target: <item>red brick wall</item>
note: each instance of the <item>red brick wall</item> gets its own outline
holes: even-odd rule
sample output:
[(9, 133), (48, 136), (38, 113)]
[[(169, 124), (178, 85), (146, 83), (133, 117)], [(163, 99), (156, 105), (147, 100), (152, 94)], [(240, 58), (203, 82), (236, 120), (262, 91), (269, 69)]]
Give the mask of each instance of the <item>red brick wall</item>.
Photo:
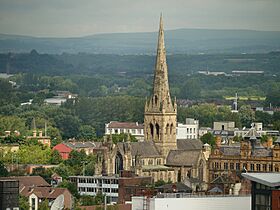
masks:
[(280, 190), (273, 190), (272, 193), (272, 210), (280, 210)]

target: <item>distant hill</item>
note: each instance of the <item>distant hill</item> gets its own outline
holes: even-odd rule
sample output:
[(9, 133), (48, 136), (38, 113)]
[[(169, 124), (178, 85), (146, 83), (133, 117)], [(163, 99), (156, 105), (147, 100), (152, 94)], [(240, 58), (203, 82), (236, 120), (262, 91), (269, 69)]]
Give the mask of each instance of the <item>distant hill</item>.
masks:
[[(83, 37), (71, 38), (41, 38), (25, 36), (0, 34), (0, 52), (29, 52), (33, 49), (35, 49), (40, 53), (49, 53), (54, 54), (66, 52), (67, 53), (76, 53), (81, 52), (99, 54), (154, 54), (156, 49), (157, 32), (145, 32), (143, 33), (123, 33), (101, 34)], [(177, 53), (181, 54), (190, 53), (198, 54), (203, 53), (265, 53), (271, 51), (280, 51), (280, 32), (266, 31), (242, 30), (227, 30), (193, 29), (178, 29), (176, 30), (167, 30), (165, 34), (167, 51), (171, 54)]]

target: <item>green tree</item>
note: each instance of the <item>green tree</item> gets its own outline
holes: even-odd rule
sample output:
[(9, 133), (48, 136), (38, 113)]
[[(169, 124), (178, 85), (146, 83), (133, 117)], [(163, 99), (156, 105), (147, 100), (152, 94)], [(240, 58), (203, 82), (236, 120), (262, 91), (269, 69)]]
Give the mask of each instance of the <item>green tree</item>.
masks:
[(49, 204), (49, 203), (48, 199), (43, 200), (40, 204), (39, 202), (38, 210), (49, 210), (50, 209)]
[(82, 125), (81, 127), (80, 125), (79, 131), (78, 138), (82, 140), (92, 140), (96, 138), (96, 134), (95, 130), (92, 126), (88, 125)]
[(197, 78), (191, 78), (186, 81), (181, 90), (181, 97), (187, 99), (195, 99), (200, 98), (201, 94), (201, 89), (199, 81)]
[(240, 117), (242, 125), (248, 127), (252, 126), (251, 125), (255, 120), (255, 114), (253, 110), (252, 110), (250, 105), (244, 105), (240, 107), (239, 112)]
[(29, 203), (28, 198), (21, 195), (19, 195), (19, 204), (20, 210), (25, 210), (29, 209), (30, 205), (29, 207)]
[(80, 197), (76, 186), (75, 184), (65, 180), (63, 182), (58, 185), (58, 187), (63, 188), (67, 188), (75, 198), (79, 198)]
[(93, 196), (87, 195), (83, 195), (79, 197), (81, 198), (80, 199), (79, 201), (81, 206), (90, 206), (95, 205), (95, 198)]
[(212, 146), (215, 145), (215, 138), (212, 133), (209, 132), (207, 133), (202, 136), (201, 136), (200, 140), (205, 144), (206, 143)]
[(1, 132), (3, 136), (4, 133), (2, 132), (6, 131), (10, 131), (12, 132), (14, 131), (18, 131), (22, 134), (24, 134), (26, 130), (25, 123), (24, 119), (14, 116), (0, 116), (0, 132)]
[(51, 158), (50, 159), (50, 163), (53, 164), (59, 164), (63, 161), (61, 156), (59, 152), (56, 150), (52, 150)]
[(8, 172), (3, 162), (1, 160), (0, 162), (0, 178), (2, 176), (3, 177), (8, 176)]
[(79, 129), (81, 125), (80, 119), (76, 117), (71, 115), (58, 115), (60, 116), (56, 116), (54, 119), (56, 123), (57, 127), (61, 132), (63, 138), (66, 139), (70, 138), (77, 137), (78, 133), (79, 133)]

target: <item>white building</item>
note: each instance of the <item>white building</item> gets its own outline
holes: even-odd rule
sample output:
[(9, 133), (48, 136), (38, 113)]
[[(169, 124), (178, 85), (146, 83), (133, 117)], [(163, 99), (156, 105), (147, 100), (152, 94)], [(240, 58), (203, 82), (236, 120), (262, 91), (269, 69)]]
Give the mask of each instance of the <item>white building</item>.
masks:
[(128, 133), (136, 137), (139, 141), (144, 140), (144, 125), (137, 122), (123, 122), (111, 121), (110, 123), (106, 124), (105, 125), (105, 133), (106, 135), (113, 134), (119, 134), (123, 133), (128, 134)]
[(212, 128), (208, 127), (200, 127), (198, 132), (199, 138), (205, 134), (209, 132), (213, 133), (212, 132)]
[(186, 124), (177, 123), (177, 131), (176, 138), (179, 139), (196, 139), (198, 138), (199, 126), (199, 120), (197, 120), (190, 118), (186, 118)]
[(184, 194), (174, 193), (169, 195), (173, 197), (155, 197), (151, 198), (141, 197), (132, 197), (132, 210), (140, 210), (144, 209), (155, 210), (237, 210), (235, 209), (242, 210), (251, 210), (251, 196), (223, 196), (225, 195), (219, 196), (196, 196)]
[(71, 182), (76, 184), (78, 191), (79, 195), (87, 195), (94, 196), (99, 192), (106, 195), (110, 202), (117, 202), (118, 198), (119, 178), (120, 177), (114, 176), (70, 176), (69, 178)]

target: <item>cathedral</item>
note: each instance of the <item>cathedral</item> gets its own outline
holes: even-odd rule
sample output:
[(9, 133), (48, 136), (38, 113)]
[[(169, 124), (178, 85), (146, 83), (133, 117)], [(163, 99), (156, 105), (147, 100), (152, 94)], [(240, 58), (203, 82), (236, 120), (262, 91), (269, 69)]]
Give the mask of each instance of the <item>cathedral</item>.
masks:
[(203, 146), (199, 140), (176, 139), (177, 111), (177, 106), (176, 99), (172, 100), (170, 93), (168, 79), (168, 71), (164, 39), (163, 20), (161, 15), (160, 19), (157, 48), (156, 60), (154, 72), (153, 89), (152, 96), (145, 102), (144, 119), (144, 141), (138, 142), (131, 142), (129, 138), (124, 142), (120, 142), (116, 144), (113, 143), (111, 135), (105, 136), (97, 156), (97, 163), (95, 169), (95, 175), (111, 175), (118, 174), (123, 170), (133, 171), (140, 176), (152, 176), (155, 182), (159, 180), (175, 182), (185, 182), (190, 183), (195, 188), (204, 189), (207, 181), (207, 174), (205, 153), (209, 152)]

